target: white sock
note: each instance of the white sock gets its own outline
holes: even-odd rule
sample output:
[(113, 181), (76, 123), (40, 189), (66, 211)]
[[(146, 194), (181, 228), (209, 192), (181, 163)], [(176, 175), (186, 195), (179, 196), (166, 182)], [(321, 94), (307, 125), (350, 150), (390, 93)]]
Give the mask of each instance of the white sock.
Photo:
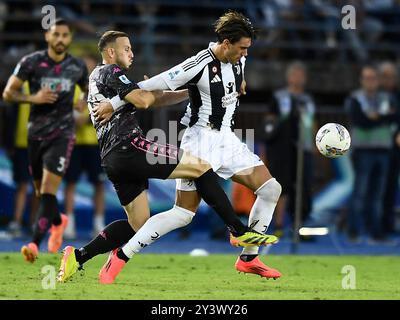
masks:
[[(262, 233), (266, 233), (273, 216), (274, 211), (282, 189), (280, 184), (276, 180), (275, 178), (272, 178), (267, 181), (259, 188), (254, 192), (257, 196), (256, 200), (251, 210), (249, 217), (249, 221), (248, 225), (253, 229), (258, 232)], [(259, 246), (250, 246), (244, 248), (241, 255), (257, 255), (259, 250)]]
[(136, 233), (122, 249), (125, 255), (130, 259), (135, 254), (148, 245), (149, 245), (167, 233), (178, 228), (183, 227), (189, 224), (195, 214), (192, 212), (183, 208), (174, 205), (174, 207), (167, 211), (155, 215), (149, 218), (146, 222)]

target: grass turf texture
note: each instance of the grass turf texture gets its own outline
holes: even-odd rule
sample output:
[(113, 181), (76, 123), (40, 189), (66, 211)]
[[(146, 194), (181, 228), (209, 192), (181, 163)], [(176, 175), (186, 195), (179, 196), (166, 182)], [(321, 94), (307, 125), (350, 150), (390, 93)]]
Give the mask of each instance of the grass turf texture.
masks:
[[(98, 273), (108, 255), (99, 256), (86, 263), (84, 271), (79, 272), (67, 283), (56, 283), (56, 289), (42, 289), (42, 279), (50, 275), (49, 271), (40, 272), (47, 265), (54, 266), (57, 273), (61, 255), (40, 254), (40, 258), (32, 265), (24, 262), (20, 253), (0, 253), (0, 299), (119, 299), (192, 300), (227, 299), (231, 300), (334, 299), (400, 299), (400, 277), (397, 276), (400, 263), (400, 257), (334, 256), (263, 256), (262, 260), (272, 267), (279, 269), (283, 274), (283, 278), (276, 280), (267, 280), (255, 275), (238, 274), (233, 267), (236, 257), (232, 255), (213, 255), (205, 257), (192, 257), (188, 255), (150, 254), (137, 255), (128, 263), (112, 285), (98, 285)], [(345, 264), (354, 266), (356, 273), (356, 290), (342, 289), (342, 281), (346, 274), (341, 273)]]

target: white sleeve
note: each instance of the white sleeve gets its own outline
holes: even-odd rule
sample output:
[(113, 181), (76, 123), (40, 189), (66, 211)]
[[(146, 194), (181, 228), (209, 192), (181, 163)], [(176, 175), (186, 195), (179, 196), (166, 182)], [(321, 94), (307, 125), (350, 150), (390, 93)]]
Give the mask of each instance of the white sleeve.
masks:
[[(157, 75), (149, 79), (145, 80), (144, 80), (136, 84), (139, 86), (140, 90), (141, 89), (149, 91), (160, 90), (168, 90), (169, 88), (168, 86), (160, 75)], [(127, 103), (125, 100), (120, 99), (119, 95), (117, 95), (110, 99), (110, 102), (114, 110), (114, 111)]]
[(163, 79), (168, 86), (170, 90), (174, 90), (187, 84), (197, 75), (204, 70), (208, 63), (210, 63), (213, 59), (211, 55), (208, 50), (204, 50), (199, 52), (196, 56), (190, 57), (180, 64), (160, 74)]
[(114, 111), (118, 109), (120, 107), (128, 103), (125, 100), (121, 99), (120, 99), (119, 95), (117, 95), (112, 98), (111, 98), (109, 102), (110, 102), (114, 110)]
[(138, 88), (149, 91), (160, 90), (168, 90), (169, 88), (168, 84), (165, 82), (161, 75), (162, 74), (160, 74), (148, 79), (140, 82), (136, 84), (140, 87)]

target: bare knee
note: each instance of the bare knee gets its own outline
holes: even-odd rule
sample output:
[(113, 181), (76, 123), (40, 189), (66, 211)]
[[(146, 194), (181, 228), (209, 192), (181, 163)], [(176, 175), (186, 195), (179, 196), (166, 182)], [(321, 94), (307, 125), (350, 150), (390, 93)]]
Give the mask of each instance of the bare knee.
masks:
[(133, 230), (138, 231), (145, 223), (149, 218), (150, 216), (150, 211), (143, 208), (137, 208), (136, 206), (132, 205), (126, 205), (128, 206), (124, 206), (124, 208), (128, 218), (128, 221)]
[(197, 191), (187, 191), (177, 190), (176, 195), (176, 199), (175, 204), (180, 207), (190, 211), (194, 213), (196, 212), (200, 203), (201, 199)]
[(254, 193), (259, 197), (263, 198), (268, 201), (276, 203), (278, 201), (282, 191), (282, 188), (280, 184), (275, 178), (271, 178), (266, 182), (258, 189)]
[(60, 184), (62, 180), (62, 177), (52, 173), (46, 170), (44, 170), (43, 176), (41, 180), (40, 190), (41, 194), (47, 193), (52, 194), (56, 194)]

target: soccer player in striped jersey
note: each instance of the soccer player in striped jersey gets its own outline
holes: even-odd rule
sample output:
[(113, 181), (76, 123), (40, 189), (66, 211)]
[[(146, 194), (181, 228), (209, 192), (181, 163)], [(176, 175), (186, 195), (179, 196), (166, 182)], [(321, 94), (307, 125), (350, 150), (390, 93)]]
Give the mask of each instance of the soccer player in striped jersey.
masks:
[[(214, 171), (222, 178), (230, 179), (251, 189), (257, 197), (249, 216), (249, 225), (257, 231), (265, 234), (271, 221), (275, 207), (281, 192), (281, 185), (271, 175), (264, 163), (240, 141), (232, 131), (233, 116), (239, 104), (239, 96), (245, 93), (244, 67), (248, 50), (256, 36), (256, 32), (248, 18), (237, 12), (231, 11), (221, 16), (214, 25), (218, 41), (180, 64), (154, 77), (138, 83), (139, 88), (150, 90), (174, 90), (184, 86), (188, 87), (190, 102), (181, 121), (187, 128), (182, 139), (181, 148), (210, 163)], [(154, 241), (151, 236), (156, 233), (161, 235), (166, 233), (165, 222), (168, 218), (168, 212), (150, 217), (146, 223), (122, 249), (129, 258), (140, 251), (143, 243), (147, 245)], [(281, 272), (267, 266), (259, 259), (257, 246), (249, 246), (244, 248), (234, 267), (240, 272), (253, 273), (268, 278), (280, 278)], [(193, 181), (185, 179), (178, 179), (176, 205), (192, 212), (196, 211), (201, 200)], [(103, 119), (108, 119), (112, 111), (120, 102), (118, 97), (111, 99), (111, 104), (99, 105), (98, 116)], [(171, 215), (169, 219), (175, 219)]]
[[(150, 106), (161, 106), (187, 100), (186, 90), (175, 91), (156, 91), (152, 92), (141, 89), (126, 76), (125, 71), (133, 63), (133, 54), (128, 35), (118, 31), (107, 31), (99, 40), (99, 49), (104, 63), (95, 68), (89, 78), (88, 106), (91, 113), (91, 118), (98, 137), (101, 154), (102, 165), (108, 177), (113, 184), (121, 204), (126, 212), (131, 226), (135, 231), (141, 227), (150, 215), (146, 192), (149, 178), (164, 179), (190, 178), (194, 180), (199, 193), (206, 203), (213, 207), (223, 220), (231, 232), (231, 243), (236, 246), (263, 245), (276, 242), (277, 238), (254, 232), (242, 223), (235, 214), (226, 195), (218, 183), (217, 176), (213, 171), (210, 164), (172, 145), (165, 145), (149, 139), (144, 136), (136, 118), (136, 108), (146, 109)], [(119, 226), (109, 226), (95, 239), (80, 251), (70, 246), (65, 249), (58, 277), (59, 281), (65, 281), (76, 272), (79, 266), (95, 255), (110, 250), (109, 246), (123, 240), (122, 230), (127, 231), (119, 222)], [(93, 110), (94, 104), (117, 95), (129, 103), (121, 106), (112, 116), (109, 122), (103, 125), (96, 119)], [(122, 250), (114, 250), (110, 256), (107, 266), (100, 271), (100, 283), (112, 283), (129, 258)], [(172, 209), (159, 215), (173, 218), (163, 224), (163, 230), (159, 230), (161, 234), (190, 223), (194, 213), (176, 205)], [(161, 163), (151, 161), (160, 158), (166, 160)], [(152, 234), (153, 239), (157, 238), (157, 234)]]

